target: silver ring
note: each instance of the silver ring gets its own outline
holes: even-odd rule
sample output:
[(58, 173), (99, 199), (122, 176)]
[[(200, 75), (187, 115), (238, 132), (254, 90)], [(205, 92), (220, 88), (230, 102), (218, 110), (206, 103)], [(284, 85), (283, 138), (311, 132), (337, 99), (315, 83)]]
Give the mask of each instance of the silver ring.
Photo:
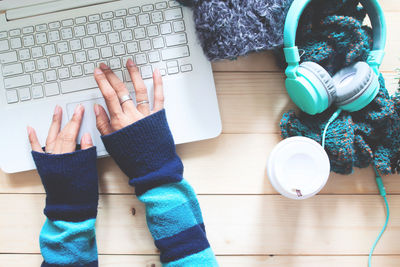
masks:
[(149, 104), (149, 101), (147, 100), (143, 100), (145, 101), (141, 101), (137, 103), (137, 106), (144, 104)]
[(127, 101), (132, 100), (132, 98), (129, 94), (127, 95), (123, 95), (119, 100), (121, 105)]
[(53, 151), (45, 151), (45, 154), (53, 154)]

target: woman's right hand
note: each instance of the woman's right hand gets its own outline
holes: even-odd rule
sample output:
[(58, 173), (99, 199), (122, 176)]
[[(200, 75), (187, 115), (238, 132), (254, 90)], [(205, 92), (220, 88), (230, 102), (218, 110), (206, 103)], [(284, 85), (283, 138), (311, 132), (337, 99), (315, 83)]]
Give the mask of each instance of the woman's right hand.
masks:
[(94, 76), (105, 100), (110, 115), (110, 119), (101, 105), (95, 104), (94, 108), (96, 117), (96, 124), (98, 129), (102, 136), (110, 134), (134, 123), (154, 113), (163, 109), (164, 105), (164, 101), (162, 77), (159, 71), (156, 69), (153, 74), (154, 90), (154, 109), (150, 110), (149, 100), (147, 90), (138, 68), (131, 59), (129, 59), (126, 66), (134, 86), (136, 99), (138, 104), (136, 107), (131, 99), (120, 104), (120, 99), (125, 96), (129, 95), (129, 92), (125, 85), (114, 73), (108, 66), (102, 63), (99, 68), (96, 68), (94, 72)]
[[(55, 108), (51, 124), (46, 141), (45, 149), (43, 151), (41, 144), (40, 144), (35, 131), (32, 127), (27, 126), (29, 140), (33, 151), (41, 153), (54, 154), (62, 154), (71, 153), (75, 151), (76, 147), (76, 143), (78, 135), (81, 125), (84, 113), (84, 107), (81, 105), (77, 105), (75, 109), (74, 113), (71, 119), (65, 126), (61, 131), (62, 117), (62, 109), (58, 104)], [(81, 149), (84, 150), (91, 148), (93, 145), (91, 137), (89, 133), (85, 133), (81, 139)]]

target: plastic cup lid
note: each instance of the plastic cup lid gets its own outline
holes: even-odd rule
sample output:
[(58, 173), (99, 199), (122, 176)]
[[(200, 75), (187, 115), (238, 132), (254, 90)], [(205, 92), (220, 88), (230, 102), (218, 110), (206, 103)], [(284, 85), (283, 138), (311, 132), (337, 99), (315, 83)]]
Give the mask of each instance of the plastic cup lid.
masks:
[(305, 199), (313, 196), (319, 192), (325, 185), (329, 177), (330, 171), (330, 162), (327, 154), (320, 144), (309, 138), (303, 137), (291, 137), (280, 142), (273, 150), (270, 155), (268, 162), (268, 175), (272, 185), (281, 194), (292, 199)]

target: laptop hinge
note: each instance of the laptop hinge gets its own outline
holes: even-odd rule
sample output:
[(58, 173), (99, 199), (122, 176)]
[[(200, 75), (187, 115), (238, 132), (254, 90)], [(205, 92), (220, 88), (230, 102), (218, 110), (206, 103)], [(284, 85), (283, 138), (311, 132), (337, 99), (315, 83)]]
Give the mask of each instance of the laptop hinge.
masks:
[(5, 13), (5, 17), (7, 21), (10, 21), (29, 17), (47, 14), (62, 11), (81, 7), (85, 7), (93, 5), (96, 5), (100, 3), (104, 3), (118, 1), (120, 0), (67, 0), (65, 1), (58, 1), (43, 3), (35, 5), (21, 7), (7, 10)]

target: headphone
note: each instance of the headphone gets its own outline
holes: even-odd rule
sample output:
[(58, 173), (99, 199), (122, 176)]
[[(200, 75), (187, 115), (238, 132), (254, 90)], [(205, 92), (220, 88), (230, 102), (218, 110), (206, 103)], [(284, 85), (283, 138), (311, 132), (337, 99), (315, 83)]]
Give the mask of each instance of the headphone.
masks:
[(285, 84), (288, 94), (295, 104), (302, 110), (310, 115), (314, 115), (322, 112), (334, 103), (341, 110), (352, 112), (361, 110), (366, 106), (375, 98), (379, 91), (380, 87), (378, 79), (379, 71), (379, 67), (383, 60), (386, 41), (386, 24), (383, 11), (377, 0), (360, 0), (361, 4), (365, 7), (371, 21), (373, 30), (373, 47), (368, 56), (367, 62), (358, 62), (337, 72), (333, 77), (320, 65), (314, 62), (306, 62), (299, 64), (300, 58), (298, 47), (295, 44), (296, 34), (299, 20), (304, 10), (311, 0), (294, 0), (288, 12), (285, 23), (284, 32), (284, 48), (285, 58), (288, 66), (285, 72), (287, 78)]

